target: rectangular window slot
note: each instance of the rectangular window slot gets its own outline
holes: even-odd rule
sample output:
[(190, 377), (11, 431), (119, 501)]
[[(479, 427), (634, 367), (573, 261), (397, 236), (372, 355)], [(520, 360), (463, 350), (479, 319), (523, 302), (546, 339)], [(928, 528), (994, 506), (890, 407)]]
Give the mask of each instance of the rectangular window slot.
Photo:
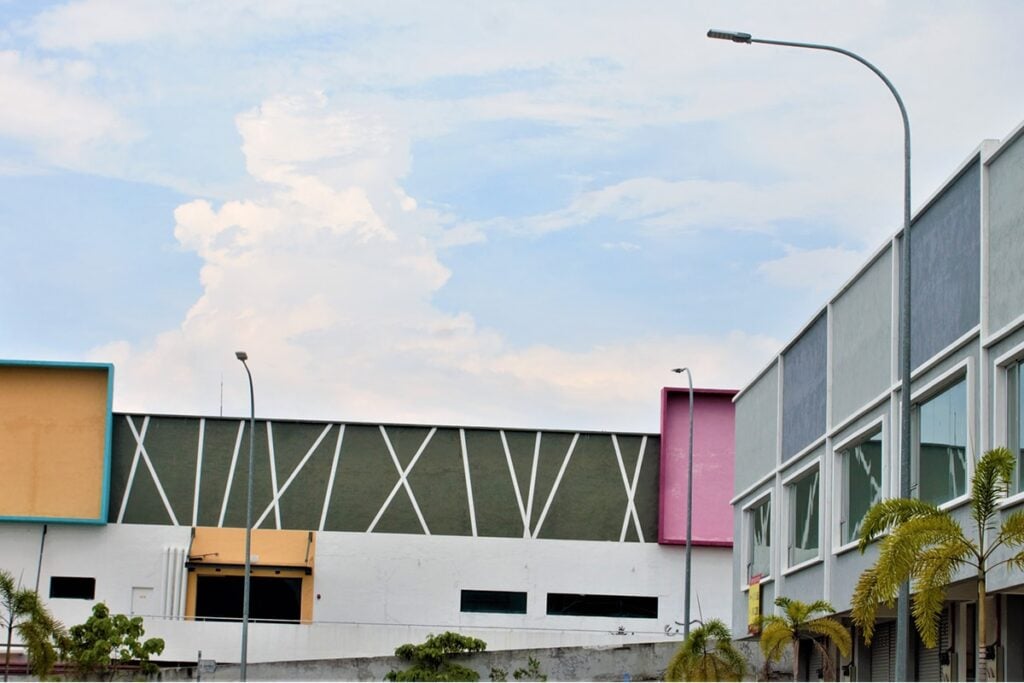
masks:
[[(302, 579), (297, 577), (252, 576), (250, 580), (250, 620), (284, 623), (298, 623), (301, 618)], [(242, 615), (244, 577), (240, 575), (212, 575), (196, 576), (196, 598), (195, 619), (241, 621)]]
[(1024, 382), (1021, 382), (1021, 362), (1017, 362), (1007, 368), (1007, 448), (1016, 456), (1016, 471), (1012, 484), (1015, 493), (1024, 492), (1024, 467), (1022, 467), (1022, 457), (1024, 457), (1024, 444), (1021, 439), (1022, 429), (1024, 422)]
[(79, 599), (93, 600), (95, 597), (95, 578), (91, 577), (61, 577), (55, 576), (50, 578), (50, 598)]
[(483, 613), (496, 613), (527, 614), (527, 592), (483, 590), (461, 590), (460, 612)]
[(654, 619), (658, 618), (658, 598), (642, 596), (600, 595), (548, 593), (547, 598), (547, 615), (554, 615)]

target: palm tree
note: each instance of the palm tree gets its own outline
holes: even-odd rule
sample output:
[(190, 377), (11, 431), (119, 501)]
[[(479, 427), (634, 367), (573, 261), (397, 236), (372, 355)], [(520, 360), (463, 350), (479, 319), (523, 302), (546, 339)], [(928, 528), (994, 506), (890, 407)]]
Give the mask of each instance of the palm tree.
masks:
[(840, 621), (826, 615), (834, 614), (835, 610), (828, 602), (819, 599), (809, 604), (783, 596), (775, 600), (776, 605), (782, 608), (782, 615), (763, 616), (760, 646), (767, 660), (778, 661), (788, 645), (792, 650), (793, 682), (799, 679), (799, 642), (808, 638), (821, 653), (823, 665), (833, 674), (825, 678), (835, 678), (832, 659), (821, 639), (834, 643), (844, 657), (849, 657), (852, 645), (850, 634)]
[[(986, 617), (985, 613), (986, 579), (988, 570), (1004, 564), (1024, 570), (1024, 550), (1019, 550), (1024, 543), (1024, 512), (1018, 511), (1004, 516), (997, 531), (994, 518), (1000, 498), (1006, 495), (1014, 472), (1015, 458), (1008, 449), (1000, 447), (986, 452), (978, 462), (972, 481), (970, 515), (975, 523), (974, 534), (970, 538), (950, 512), (923, 501), (910, 499), (891, 499), (879, 502), (868, 511), (861, 530), (859, 546), (862, 553), (869, 544), (888, 530), (888, 535), (881, 541), (879, 556), (875, 564), (862, 573), (852, 597), (852, 619), (863, 631), (866, 644), (870, 644), (879, 603), (894, 604), (899, 586), (905, 581), (912, 580), (914, 593), (912, 612), (917, 628), (926, 647), (936, 647), (941, 610), (945, 600), (946, 587), (961, 567), (973, 567), (977, 573), (977, 680), (985, 680)], [(1019, 549), (1006, 559), (990, 564), (992, 553), (1001, 546)]]
[(17, 630), (28, 652), (31, 672), (41, 678), (48, 674), (56, 661), (56, 648), (54, 642), (63, 633), (63, 627), (48, 612), (35, 591), (21, 588), (16, 584), (12, 575), (4, 570), (0, 570), (0, 628), (6, 629), (6, 644), (3, 680), (8, 681), (13, 633)]
[(682, 643), (670, 662), (665, 675), (666, 681), (741, 681), (746, 672), (746, 662), (742, 654), (733, 646), (731, 632), (723, 621), (716, 619), (712, 619), (691, 631)]

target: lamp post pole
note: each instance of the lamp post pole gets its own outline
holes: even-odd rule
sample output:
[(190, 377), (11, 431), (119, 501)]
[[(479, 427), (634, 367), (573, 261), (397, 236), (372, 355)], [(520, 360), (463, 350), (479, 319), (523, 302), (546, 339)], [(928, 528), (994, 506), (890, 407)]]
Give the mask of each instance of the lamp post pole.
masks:
[(690, 626), (691, 569), (692, 541), (692, 500), (693, 478), (693, 438), (694, 416), (694, 396), (692, 374), (689, 368), (673, 368), (674, 373), (686, 373), (689, 387), (689, 426), (688, 449), (687, 499), (686, 520), (685, 567), (684, 598), (684, 638), (688, 637)]
[(252, 376), (247, 364), (247, 353), (243, 351), (237, 351), (235, 355), (245, 368), (248, 378), (250, 393), (250, 413), (249, 454), (247, 474), (246, 518), (242, 618), (241, 652), (240, 659), (240, 681), (246, 681), (248, 633), (250, 604), (251, 562), (251, 541), (253, 506), (254, 430), (255, 419), (254, 392)]
[[(902, 99), (894, 86), (882, 71), (862, 57), (850, 51), (830, 45), (753, 38), (749, 33), (708, 30), (707, 37), (748, 44), (756, 43), (835, 52), (846, 56), (864, 65), (882, 80), (895, 99), (902, 118), (904, 133), (904, 216), (901, 244), (899, 358), (901, 382), (899, 491), (902, 498), (910, 498), (911, 452), (911, 300), (910, 294), (911, 266), (911, 151), (909, 118)], [(909, 582), (903, 582), (899, 589), (897, 603), (895, 680), (908, 680), (909, 624)]]

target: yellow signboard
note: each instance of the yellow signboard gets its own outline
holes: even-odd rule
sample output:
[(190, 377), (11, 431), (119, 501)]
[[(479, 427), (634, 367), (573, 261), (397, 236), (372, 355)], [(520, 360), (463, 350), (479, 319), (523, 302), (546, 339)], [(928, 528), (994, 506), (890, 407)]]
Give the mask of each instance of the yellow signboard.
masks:
[(761, 612), (760, 593), (760, 583), (761, 575), (757, 575), (751, 578), (748, 590), (748, 632), (752, 635), (756, 635), (760, 633)]

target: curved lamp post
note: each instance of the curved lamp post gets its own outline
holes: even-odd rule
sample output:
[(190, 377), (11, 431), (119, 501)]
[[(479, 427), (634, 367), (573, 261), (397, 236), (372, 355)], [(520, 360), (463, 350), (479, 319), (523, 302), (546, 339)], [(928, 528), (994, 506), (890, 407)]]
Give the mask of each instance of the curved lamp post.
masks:
[(689, 436), (688, 459), (687, 496), (685, 558), (684, 609), (684, 638), (688, 637), (690, 625), (691, 564), (692, 544), (692, 499), (693, 477), (693, 437), (694, 415), (694, 396), (692, 374), (689, 368), (676, 368), (671, 371), (678, 374), (685, 372), (688, 378), (689, 390)]
[(254, 444), (254, 392), (252, 376), (246, 362), (248, 358), (246, 351), (236, 351), (236, 358), (243, 364), (248, 377), (250, 393), (250, 416), (249, 455), (247, 475), (247, 483), (245, 545), (241, 647), (240, 664), (240, 681), (246, 682), (248, 628), (249, 621), (251, 570), (251, 539), (253, 508), (253, 478), (254, 456), (253, 450)]
[[(904, 210), (903, 237), (901, 246), (900, 311), (901, 428), (900, 433), (900, 498), (910, 498), (911, 406), (911, 360), (910, 351), (911, 329), (910, 324), (911, 308), (910, 293), (911, 251), (910, 227), (911, 219), (911, 164), (910, 127), (907, 112), (899, 93), (883, 72), (862, 57), (848, 50), (828, 45), (754, 38), (748, 33), (713, 30), (708, 30), (707, 37), (747, 44), (755, 43), (827, 51), (842, 54), (864, 65), (880, 78), (895, 98), (901, 115), (904, 129)], [(904, 582), (900, 587), (897, 604), (897, 628), (895, 680), (908, 680), (909, 598), (909, 582)]]

